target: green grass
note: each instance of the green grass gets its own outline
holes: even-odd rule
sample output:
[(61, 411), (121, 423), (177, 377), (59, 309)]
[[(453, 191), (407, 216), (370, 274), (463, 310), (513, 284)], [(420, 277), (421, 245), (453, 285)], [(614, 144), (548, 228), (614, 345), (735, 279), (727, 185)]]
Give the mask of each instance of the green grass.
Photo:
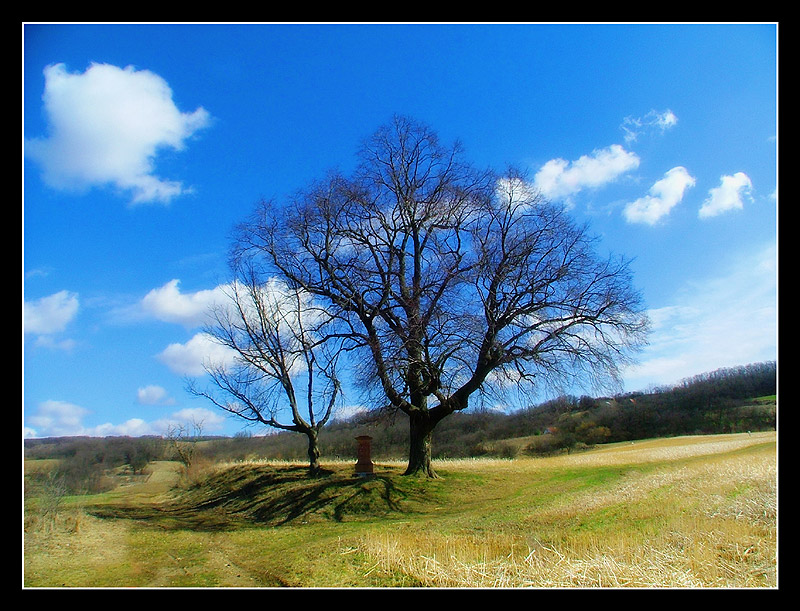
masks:
[(378, 464), (373, 480), (354, 477), (351, 464), (328, 464), (323, 478), (307, 479), (303, 465), (257, 463), (216, 466), (191, 484), (180, 485), (173, 464), (154, 463), (148, 480), (66, 506), (57, 522), (45, 525), (26, 515), (24, 583), (26, 587), (411, 587), (423, 586), (590, 587), (613, 585), (648, 587), (772, 587), (776, 585), (775, 433), (675, 438), (610, 446), (579, 454), (537, 459), (442, 461), (435, 466), (442, 479), (432, 480), (402, 476), (403, 464)]

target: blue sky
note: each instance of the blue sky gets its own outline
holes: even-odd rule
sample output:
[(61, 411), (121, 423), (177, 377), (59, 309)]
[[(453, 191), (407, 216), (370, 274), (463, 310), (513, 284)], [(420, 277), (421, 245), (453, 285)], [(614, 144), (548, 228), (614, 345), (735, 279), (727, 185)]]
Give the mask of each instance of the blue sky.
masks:
[[(201, 376), (199, 365), (209, 348), (200, 335), (205, 309), (228, 279), (226, 261), (231, 231), (262, 197), (280, 199), (334, 168), (351, 169), (358, 144), (394, 114), (406, 114), (431, 125), (447, 143), (459, 139), (476, 166), (521, 166), (549, 198), (561, 201), (600, 238), (599, 248), (633, 257), (634, 280), (650, 312), (654, 328), (638, 366), (625, 372), (625, 391), (646, 390), (714, 369), (777, 359), (777, 24), (705, 25), (439, 24), (23, 25), (23, 196), (23, 403), (25, 436), (159, 434), (171, 423), (202, 422), (205, 433), (233, 434), (245, 427), (186, 392), (186, 377)], [(347, 405), (358, 406), (360, 397), (350, 394)]]

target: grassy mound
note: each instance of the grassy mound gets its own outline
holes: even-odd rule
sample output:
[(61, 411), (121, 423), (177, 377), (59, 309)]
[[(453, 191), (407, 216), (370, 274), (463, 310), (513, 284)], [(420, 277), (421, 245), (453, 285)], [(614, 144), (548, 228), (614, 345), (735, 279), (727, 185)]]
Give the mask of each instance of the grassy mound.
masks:
[(305, 467), (297, 465), (251, 464), (219, 466), (186, 488), (175, 492), (169, 499), (154, 503), (106, 503), (90, 510), (97, 517), (136, 519), (167, 529), (224, 530), (261, 524), (270, 526), (321, 521), (344, 522), (414, 512), (414, 507), (431, 502), (423, 493), (424, 484), (418, 480), (402, 477), (399, 472), (378, 470), (372, 478), (356, 477), (351, 466), (326, 468), (320, 477), (309, 478)]

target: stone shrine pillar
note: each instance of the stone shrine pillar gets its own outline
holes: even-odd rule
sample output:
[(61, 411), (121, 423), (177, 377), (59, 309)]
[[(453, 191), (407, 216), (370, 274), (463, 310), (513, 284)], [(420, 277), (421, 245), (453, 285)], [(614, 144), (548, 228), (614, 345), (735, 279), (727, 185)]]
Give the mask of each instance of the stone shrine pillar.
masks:
[(355, 438), (358, 442), (357, 455), (357, 462), (355, 466), (355, 474), (361, 476), (371, 476), (373, 473), (373, 463), (371, 460), (371, 443), (372, 437), (363, 435)]

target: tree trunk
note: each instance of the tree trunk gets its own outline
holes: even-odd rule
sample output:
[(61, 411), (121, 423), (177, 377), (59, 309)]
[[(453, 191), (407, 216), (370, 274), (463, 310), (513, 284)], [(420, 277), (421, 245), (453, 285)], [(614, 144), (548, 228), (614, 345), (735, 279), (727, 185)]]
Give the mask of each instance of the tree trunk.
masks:
[(419, 475), (434, 478), (438, 477), (431, 464), (432, 432), (433, 428), (427, 411), (411, 412), (410, 417), (410, 443), (408, 465), (404, 475)]
[(309, 466), (308, 473), (309, 477), (316, 477), (320, 474), (321, 468), (319, 460), (320, 453), (316, 431), (311, 430), (306, 433), (308, 440), (308, 448)]

